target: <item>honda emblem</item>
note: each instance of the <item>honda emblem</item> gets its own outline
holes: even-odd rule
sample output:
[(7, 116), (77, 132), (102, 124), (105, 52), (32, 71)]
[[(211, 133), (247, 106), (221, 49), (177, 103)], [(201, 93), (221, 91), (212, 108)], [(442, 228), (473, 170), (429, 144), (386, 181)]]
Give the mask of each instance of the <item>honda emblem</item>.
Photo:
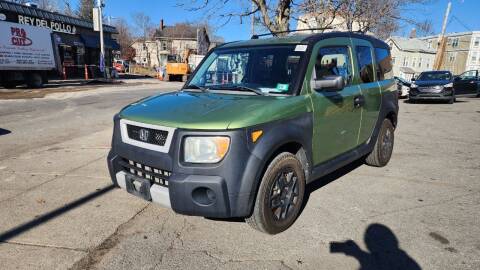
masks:
[(139, 139), (143, 141), (148, 141), (149, 135), (149, 131), (145, 129), (140, 129), (139, 132)]

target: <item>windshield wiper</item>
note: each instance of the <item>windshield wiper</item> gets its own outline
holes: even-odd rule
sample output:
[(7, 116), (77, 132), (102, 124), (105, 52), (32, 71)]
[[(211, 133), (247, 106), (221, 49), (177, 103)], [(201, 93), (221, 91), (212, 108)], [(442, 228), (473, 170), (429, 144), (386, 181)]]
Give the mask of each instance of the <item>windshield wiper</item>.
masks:
[(249, 87), (242, 85), (234, 85), (236, 86), (220, 87), (214, 89), (219, 89), (219, 90), (223, 89), (227, 89), (243, 91), (248, 91), (256, 93), (258, 95), (262, 95), (262, 96), (266, 95), (265, 93), (257, 89)]
[(184, 88), (191, 89), (198, 89), (202, 91), (203, 92), (209, 92), (209, 89), (201, 86), (199, 86), (195, 84), (190, 84), (188, 85)]

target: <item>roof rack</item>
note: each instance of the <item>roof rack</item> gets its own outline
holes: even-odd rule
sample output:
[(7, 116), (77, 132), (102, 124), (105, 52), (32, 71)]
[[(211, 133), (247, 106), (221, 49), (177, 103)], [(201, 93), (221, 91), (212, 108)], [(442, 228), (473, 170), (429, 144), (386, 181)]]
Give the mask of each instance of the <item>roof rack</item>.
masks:
[(306, 31), (324, 30), (335, 29), (331, 27), (324, 27), (322, 28), (318, 28), (300, 29), (292, 30), (273, 32), (261, 34), (256, 35), (256, 34), (251, 36), (251, 39), (257, 39), (260, 37), (280, 34), (285, 33), (299, 32)]

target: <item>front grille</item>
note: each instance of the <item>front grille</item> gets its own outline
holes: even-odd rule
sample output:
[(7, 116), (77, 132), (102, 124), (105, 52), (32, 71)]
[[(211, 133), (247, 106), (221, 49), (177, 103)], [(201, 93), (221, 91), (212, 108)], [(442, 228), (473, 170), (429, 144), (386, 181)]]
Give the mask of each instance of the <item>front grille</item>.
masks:
[(172, 172), (169, 171), (145, 165), (128, 159), (122, 158), (119, 162), (122, 167), (123, 167), (124, 171), (141, 178), (149, 180), (152, 183), (167, 187), (168, 187), (168, 180)]
[(151, 128), (141, 127), (129, 124), (127, 124), (127, 129), (128, 137), (131, 139), (138, 141), (156, 145), (163, 146), (164, 146), (168, 135), (168, 131), (152, 129)]
[(419, 91), (423, 92), (432, 93), (437, 93), (442, 91), (443, 89), (443, 87), (436, 89), (438, 88), (432, 87), (418, 87)]

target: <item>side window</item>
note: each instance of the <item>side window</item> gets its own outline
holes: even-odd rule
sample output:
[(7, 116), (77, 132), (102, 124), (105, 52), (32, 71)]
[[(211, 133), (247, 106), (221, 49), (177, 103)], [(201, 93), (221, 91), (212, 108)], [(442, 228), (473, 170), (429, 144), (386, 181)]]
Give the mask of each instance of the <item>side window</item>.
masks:
[(476, 71), (472, 70), (473, 71), (468, 71), (463, 73), (463, 74), (460, 75), (460, 78), (463, 80), (470, 80), (476, 77)]
[(373, 62), (370, 47), (364, 46), (357, 46), (356, 48), (358, 64), (359, 65), (360, 77), (363, 83), (367, 83), (374, 82), (374, 75)]
[(316, 59), (315, 68), (315, 72), (316, 76), (315, 79), (320, 80), (326, 77), (324, 76), (338, 75), (342, 76), (346, 82), (347, 86), (351, 81), (352, 70), (349, 51), (349, 47), (345, 47), (326, 47), (320, 49)]
[[(382, 48), (375, 48), (375, 57), (377, 65), (377, 79), (380, 80), (391, 79), (392, 77), (392, 61), (391, 57), (390, 52), (388, 49)], [(421, 65), (422, 59), (420, 58), (419, 62), (419, 66)]]

